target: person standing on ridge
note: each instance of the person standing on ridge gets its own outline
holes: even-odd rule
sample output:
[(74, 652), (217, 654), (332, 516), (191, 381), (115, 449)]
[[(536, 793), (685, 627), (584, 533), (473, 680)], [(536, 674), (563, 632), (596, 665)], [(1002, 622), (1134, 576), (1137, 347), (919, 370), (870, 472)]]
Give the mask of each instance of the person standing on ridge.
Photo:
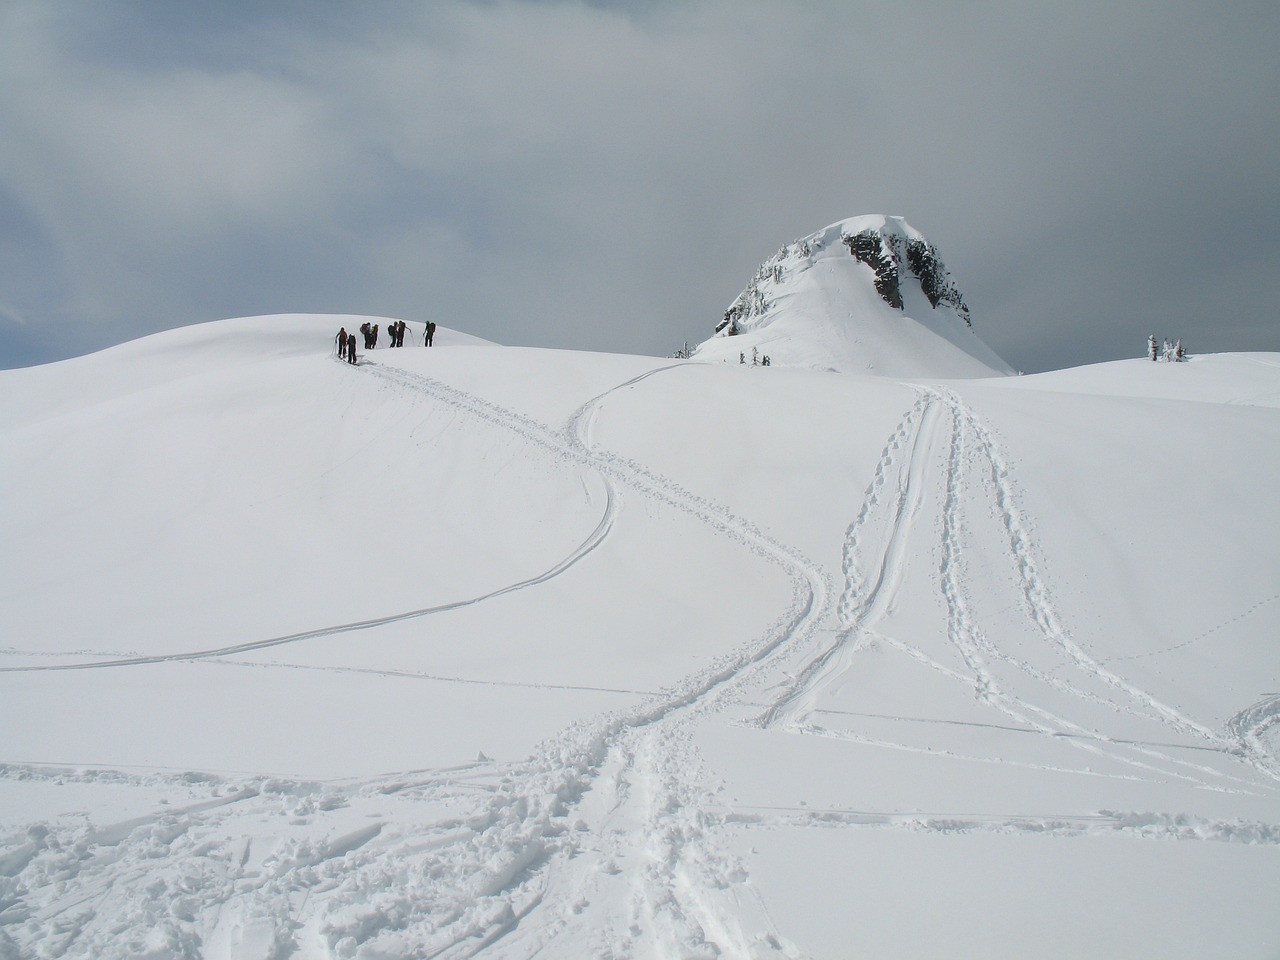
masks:
[(436, 328), (436, 324), (432, 321), (428, 321), (425, 326), (424, 339), (424, 345), (429, 347), (433, 345), (433, 339)]
[(339, 359), (346, 359), (348, 344), (348, 336), (343, 326), (340, 330), (337, 336), (338, 352)]

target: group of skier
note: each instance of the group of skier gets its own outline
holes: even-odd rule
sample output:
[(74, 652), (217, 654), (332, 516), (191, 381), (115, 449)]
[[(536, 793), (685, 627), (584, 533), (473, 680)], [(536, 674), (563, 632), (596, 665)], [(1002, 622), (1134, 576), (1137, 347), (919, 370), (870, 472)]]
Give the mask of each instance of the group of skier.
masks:
[(406, 322), (401, 320), (392, 323), (388, 331), (391, 337), (391, 347), (402, 347), (407, 326)]
[[(356, 334), (347, 332), (343, 326), (335, 337), (338, 357), (353, 364), (357, 363), (356, 342)], [(365, 351), (376, 349), (379, 331), (379, 325), (366, 321), (358, 328), (363, 337)], [(403, 347), (408, 324), (402, 320), (393, 322), (388, 329), (392, 347)], [(436, 323), (428, 321), (424, 327), (424, 346), (432, 346), (436, 327)]]

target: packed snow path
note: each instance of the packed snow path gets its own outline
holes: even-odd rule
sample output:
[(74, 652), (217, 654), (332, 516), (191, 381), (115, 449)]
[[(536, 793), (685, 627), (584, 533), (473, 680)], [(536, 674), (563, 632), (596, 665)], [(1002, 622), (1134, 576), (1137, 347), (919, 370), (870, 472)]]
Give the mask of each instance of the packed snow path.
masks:
[[(111, 823), (34, 822), (0, 847), (0, 956), (402, 957), (658, 956), (799, 957), (806, 953), (752, 874), (752, 838), (799, 830), (1005, 835), (1122, 842), (1209, 840), (1280, 849), (1275, 736), (1280, 700), (1271, 695), (1240, 704), (1224, 723), (1181, 707), (1127, 675), (1139, 656), (1103, 658), (1076, 635), (1058, 602), (1008, 447), (960, 387), (914, 386), (915, 400), (893, 425), (866, 487), (849, 493), (836, 564), (816, 562), (753, 519), (625, 452), (608, 449), (604, 421), (611, 402), (702, 372), (696, 365), (659, 365), (595, 395), (555, 426), (389, 359), (338, 372), (449, 409), (477, 430), (500, 432), (551, 469), (574, 471), (602, 495), (598, 518), (583, 540), (540, 573), (468, 597), (319, 628), (175, 653), (5, 665), (7, 675), (137, 668), (200, 660), (247, 670), (246, 655), (381, 629), (542, 589), (607, 553), (627, 512), (653, 510), (709, 531), (786, 585), (791, 600), (753, 635), (720, 637), (716, 657), (638, 704), (571, 724), (526, 758), (344, 781), (58, 770), (11, 762), (2, 769), (7, 780), (146, 788), (175, 798), (155, 813)], [(1025, 806), (1025, 797), (991, 783), (985, 808), (906, 805), (782, 808), (732, 799), (716, 761), (725, 735), (761, 745), (817, 740), (851, 750), (913, 755), (951, 770), (958, 765), (1097, 780), (1099, 797), (1179, 797), (1177, 807)], [(896, 714), (867, 702), (864, 676), (892, 658), (893, 668), (938, 683), (934, 708), (963, 703), (947, 718), (915, 706)], [(371, 668), (280, 662), (274, 666), (354, 672)]]

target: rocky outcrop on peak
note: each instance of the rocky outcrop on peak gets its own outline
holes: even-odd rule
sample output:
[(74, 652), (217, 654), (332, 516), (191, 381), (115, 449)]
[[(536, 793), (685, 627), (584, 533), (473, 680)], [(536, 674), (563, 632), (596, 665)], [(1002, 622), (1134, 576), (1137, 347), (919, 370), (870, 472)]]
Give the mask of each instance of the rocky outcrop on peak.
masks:
[(941, 302), (951, 306), (967, 325), (972, 326), (968, 308), (933, 246), (921, 238), (905, 236), (899, 233), (867, 229), (853, 235), (842, 236), (842, 240), (857, 260), (870, 266), (875, 271), (875, 287), (887, 304), (900, 310), (904, 307), (899, 285), (900, 265), (905, 264), (910, 273), (920, 284), (922, 290), (935, 310)]
[[(785, 245), (759, 268), (716, 326), (713, 336), (693, 352), (698, 359), (743, 360), (755, 351), (772, 358), (772, 364), (914, 375), (920, 370), (950, 377), (1010, 373), (1010, 367), (974, 335), (969, 307), (935, 247), (901, 217), (874, 216), (852, 218)], [(745, 338), (726, 344), (725, 338)]]

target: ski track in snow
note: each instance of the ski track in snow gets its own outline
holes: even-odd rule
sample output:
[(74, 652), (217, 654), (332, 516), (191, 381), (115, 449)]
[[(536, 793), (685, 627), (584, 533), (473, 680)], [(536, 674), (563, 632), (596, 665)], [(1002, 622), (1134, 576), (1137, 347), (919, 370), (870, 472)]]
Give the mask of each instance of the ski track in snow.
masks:
[[(1127, 765), (1133, 777), (1172, 777), (1222, 788), (1223, 772), (1175, 758), (1157, 744), (1119, 741), (1004, 691), (1006, 674), (1152, 721), (1276, 777), (1268, 740), (1280, 723), (1280, 696), (1243, 710), (1220, 734), (1145, 692), (1091, 658), (1062, 625), (1033, 552), (1008, 466), (989, 428), (951, 391), (925, 387), (888, 440), (842, 553), (843, 590), (837, 598), (825, 571), (740, 517), (636, 462), (593, 447), (597, 416), (610, 395), (683, 365), (651, 370), (584, 403), (559, 430), (423, 375), (366, 361), (360, 371), (514, 436), (540, 455), (590, 471), (606, 484), (606, 505), (598, 525), (578, 548), (541, 575), (465, 601), (196, 653), (3, 668), (7, 671), (104, 668), (198, 659), (222, 662), (237, 654), (429, 615), (547, 582), (589, 556), (608, 536), (629, 495), (645, 497), (710, 528), (777, 567), (794, 584), (791, 604), (762, 633), (633, 708), (574, 723), (518, 764), (487, 763), (333, 784), (250, 776), (237, 782), (205, 775), (133, 774), (0, 765), (1, 777), (103, 780), (218, 790), (222, 796), (95, 829), (85, 824), (37, 824), (0, 845), (0, 950), (42, 956), (279, 958), (296, 951), (307, 956), (527, 957), (589, 946), (598, 956), (800, 957), (779, 932), (720, 835), (752, 828), (850, 828), (1081, 835), (1280, 844), (1280, 826), (1170, 814), (1099, 811), (1096, 815), (910, 814), (845, 810), (725, 810), (709, 792), (692, 736), (696, 723), (782, 671), (757, 725), (798, 734), (827, 736), (893, 749), (922, 749), (818, 725), (818, 700), (871, 640), (886, 642), (973, 692), (1031, 735), (1053, 736)], [(994, 647), (977, 624), (965, 581), (964, 501), (971, 462), (979, 463), (1013, 563), (1023, 606), (1042, 641), (1073, 667), (1081, 682), (1063, 680)], [(941, 558), (937, 578), (960, 671), (882, 631), (931, 497), (941, 502)], [(826, 646), (819, 644), (822, 623), (837, 623)], [(935, 481), (939, 448), (946, 456), (942, 484)], [(958, 761), (1005, 761), (935, 751)]]
[[(106, 660), (53, 664), (9, 666), (0, 667), (0, 672), (31, 672), (97, 669), (192, 661), (227, 657), (318, 638), (371, 629), (395, 623), (468, 607), (523, 589), (545, 583), (569, 569), (591, 553), (608, 535), (618, 511), (611, 489), (601, 518), (596, 527), (580, 545), (546, 571), (530, 578), (506, 585), (478, 596), (395, 614), (217, 648), (162, 655), (132, 655)], [(49, 657), (62, 654), (44, 654)]]
[(740, 810), (726, 815), (725, 822), (754, 826), (809, 828), (841, 828), (850, 826), (938, 833), (968, 833), (979, 832), (1065, 836), (1093, 836), (1111, 834), (1151, 840), (1192, 840), (1252, 844), (1280, 845), (1280, 826), (1263, 822), (1214, 820), (1192, 815), (1103, 811), (1091, 815), (1047, 813), (1022, 816), (1003, 814), (904, 813), (843, 810), (808, 810), (788, 812), (745, 813)]
[[(902, 417), (883, 450), (860, 509), (846, 535), (842, 564), (845, 583), (837, 612), (841, 623), (830, 644), (797, 670), (757, 720), (764, 726), (902, 749), (917, 749), (822, 726), (812, 720), (821, 694), (849, 670), (867, 642), (883, 640), (952, 679), (971, 685), (976, 698), (1009, 717), (1020, 728), (1069, 742), (1073, 747), (1124, 764), (1152, 780), (1176, 779), (1215, 791), (1254, 793), (1257, 783), (1224, 770), (1171, 755), (1169, 749), (1197, 749), (1244, 759), (1256, 770), (1274, 778), (1274, 754), (1263, 738), (1278, 725), (1280, 710), (1266, 702), (1232, 720), (1224, 734), (1213, 730), (1110, 671), (1075, 642), (1061, 622), (1031, 546), (1032, 540), (1005, 457), (990, 430), (954, 391), (919, 386), (920, 400)], [(1057, 653), (1057, 664), (1071, 667), (1079, 681), (1063, 679), (995, 646), (978, 626), (966, 588), (964, 550), (969, 475), (975, 471), (1001, 527), (1009, 561), (1016, 573), (1020, 604), (1044, 644)], [(929, 483), (927, 459), (937, 451), (943, 430), (949, 432), (940, 504), (940, 563), (937, 586), (945, 602), (948, 640), (966, 669), (957, 671), (876, 628), (895, 603), (902, 577), (906, 542), (914, 536)], [(1001, 677), (1007, 674), (1025, 687), (1027, 678), (1065, 695), (1171, 729), (1195, 742), (1176, 746), (1112, 737), (1005, 691)]]
[[(763, 907), (744, 911), (741, 890), (730, 890), (725, 877), (745, 876), (739, 865), (728, 863), (706, 836), (701, 789), (689, 775), (695, 761), (687, 744), (686, 724), (727, 695), (742, 675), (785, 643), (799, 642), (814, 625), (829, 591), (818, 569), (725, 508), (692, 494), (639, 463), (591, 449), (591, 436), (597, 412), (609, 395), (681, 365), (650, 370), (579, 406), (559, 433), (432, 381), (414, 378), (415, 385), (506, 426), (558, 456), (581, 462), (597, 471), (611, 487), (623, 486), (691, 516), (787, 571), (794, 582), (794, 604), (761, 638), (678, 684), (640, 710), (608, 720), (573, 767), (588, 772), (574, 787), (575, 800), (589, 791), (616, 797), (600, 825), (583, 831), (594, 850), (561, 859), (536, 901), (540, 922), (521, 931), (518, 923), (507, 923), (500, 931), (508, 949), (523, 957), (544, 949), (555, 937), (595, 938), (603, 949), (620, 956), (656, 943), (661, 955), (720, 955), (785, 955), (787, 948), (765, 918), (757, 921), (757, 933), (743, 930), (742, 916), (764, 917)], [(594, 899), (626, 904), (626, 912), (598, 931), (598, 917), (581, 913)], [(476, 945), (469, 940), (445, 945), (438, 956), (472, 956)], [(604, 886), (628, 891), (605, 898), (594, 892)], [(603, 871), (597, 864), (602, 853), (606, 858)], [(495, 941), (483, 936), (479, 948)]]
[(258, 669), (284, 669), (367, 675), (455, 684), (541, 690), (554, 690), (611, 693), (644, 697), (658, 696), (657, 692), (620, 688), (542, 682), (482, 679), (401, 670), (294, 663), (275, 661), (244, 661), (224, 659), (216, 659), (213, 664)]
[(1227, 726), (1240, 752), (1256, 765), (1266, 770), (1274, 777), (1280, 778), (1280, 763), (1277, 759), (1280, 754), (1280, 711), (1280, 695), (1271, 695), (1257, 702), (1234, 716), (1227, 721)]
[[(921, 471), (924, 458), (918, 455), (917, 447), (926, 446), (932, 433), (934, 418), (923, 404), (917, 404), (902, 420), (882, 453), (862, 508), (847, 534), (842, 563), (846, 583), (839, 605), (840, 620), (849, 625), (837, 631), (832, 645), (817, 655), (798, 671), (758, 722), (767, 727), (781, 725), (797, 728), (798, 718), (810, 712), (817, 694), (834, 676), (844, 672), (867, 636), (861, 627), (881, 614), (897, 589), (903, 566), (903, 555), (912, 524), (920, 508)], [(865, 589), (859, 567), (861, 529), (868, 521), (872, 508), (878, 505), (895, 452), (909, 441), (912, 446), (907, 468), (901, 477), (890, 505), (891, 515), (885, 548), (878, 558), (874, 579)], [(919, 425), (912, 438), (912, 425)]]
[[(688, 776), (688, 747), (678, 748), (689, 718), (712, 707), (743, 674), (786, 643), (801, 642), (825, 609), (827, 584), (818, 569), (724, 508), (691, 494), (639, 463), (590, 449), (591, 424), (603, 395), (583, 405), (560, 431), (424, 376), (367, 362), (363, 370), (516, 436), (545, 455), (595, 470), (609, 488), (608, 505), (597, 529), (573, 554), (540, 576), (467, 601), (226, 647), (174, 655), (6, 668), (10, 670), (95, 669), (228, 656), (427, 615), (545, 582), (588, 555), (607, 535), (618, 510), (618, 488), (626, 487), (704, 523), (789, 573), (796, 585), (791, 606), (765, 633), (635, 709), (574, 725), (507, 772), (468, 814), (422, 826), (410, 836), (380, 823), (328, 841), (300, 840), (275, 844), (259, 863), (250, 847), (229, 843), (220, 828), (231, 802), (211, 811), (188, 809), (132, 822), (108, 852), (95, 838), (61, 826), (35, 828), (0, 887), (0, 915), (21, 943), (36, 944), (49, 956), (197, 956), (208, 947), (225, 956), (285, 956), (291, 949), (344, 957), (363, 945), (389, 955), (462, 958), (509, 944), (520, 956), (535, 953), (566, 928), (585, 936), (597, 918), (575, 920), (583, 895), (603, 883), (627, 885), (629, 913), (613, 927), (590, 934), (618, 956), (643, 947), (674, 955), (704, 945), (707, 955), (795, 956), (765, 918), (763, 907), (744, 909), (744, 894), (723, 878), (743, 875), (708, 839), (699, 788)], [(376, 781), (344, 787), (275, 780), (239, 792), (234, 800), (257, 798), (254, 814), (305, 819), (379, 793)], [(456, 803), (475, 797), (452, 789), (454, 777), (446, 772), (396, 796)], [(571, 812), (604, 789), (622, 798), (602, 823), (588, 824)], [(638, 848), (643, 861), (613, 874), (597, 869), (601, 851), (618, 860)], [(115, 934), (147, 930), (144, 943)], [(758, 916), (754, 931), (744, 931), (741, 917)], [(122, 857), (137, 858), (144, 869), (121, 866)], [(663, 370), (654, 370), (614, 389), (631, 386)], [(540, 923), (521, 925), (536, 910)], [(10, 766), (6, 775), (31, 775)]]
[(1098, 662), (1102, 664), (1157, 657), (1189, 647), (1213, 636), (1219, 632), (1247, 619), (1267, 605), (1280, 599), (1280, 594), (1275, 594), (1264, 598), (1254, 603), (1236, 615), (1196, 635), (1172, 645), (1142, 653), (1104, 658)]

